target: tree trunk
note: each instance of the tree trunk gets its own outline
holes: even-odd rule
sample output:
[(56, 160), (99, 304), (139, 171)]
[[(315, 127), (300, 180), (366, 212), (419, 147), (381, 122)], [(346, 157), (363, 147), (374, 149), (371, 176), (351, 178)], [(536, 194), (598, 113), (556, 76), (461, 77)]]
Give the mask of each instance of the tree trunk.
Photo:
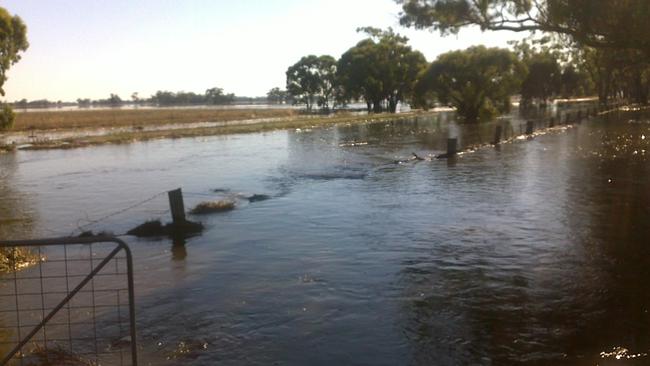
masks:
[(381, 100), (377, 100), (373, 101), (373, 109), (374, 113), (381, 113), (383, 110), (381, 102)]

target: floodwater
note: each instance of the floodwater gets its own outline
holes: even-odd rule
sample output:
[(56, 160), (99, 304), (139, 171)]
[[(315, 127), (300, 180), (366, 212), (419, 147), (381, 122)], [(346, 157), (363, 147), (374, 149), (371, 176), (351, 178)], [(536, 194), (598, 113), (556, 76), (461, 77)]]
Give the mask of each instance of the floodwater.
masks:
[[(120, 234), (150, 218), (170, 219), (165, 195), (91, 225), (87, 224), (178, 186), (183, 188), (188, 208), (203, 200), (229, 197), (239, 200), (235, 211), (190, 219), (203, 221), (207, 228), (203, 235), (187, 239), (184, 248), (167, 239), (141, 240), (125, 236), (135, 255), (138, 329), (144, 364), (249, 365), (505, 365), (569, 365), (648, 364), (650, 347), (650, 117), (640, 112), (623, 112), (542, 131), (532, 139), (517, 137), (522, 121), (516, 117), (478, 126), (457, 124), (450, 113), (408, 121), (150, 142), (69, 150), (29, 151), (0, 155), (0, 237), (9, 239), (64, 235), (89, 229)], [(410, 160), (412, 151), (423, 157), (444, 152), (447, 136), (457, 136), (465, 152), (453, 160)], [(516, 136), (498, 147), (487, 145), (498, 122)], [(255, 194), (269, 195), (269, 200), (248, 203), (243, 197)]]

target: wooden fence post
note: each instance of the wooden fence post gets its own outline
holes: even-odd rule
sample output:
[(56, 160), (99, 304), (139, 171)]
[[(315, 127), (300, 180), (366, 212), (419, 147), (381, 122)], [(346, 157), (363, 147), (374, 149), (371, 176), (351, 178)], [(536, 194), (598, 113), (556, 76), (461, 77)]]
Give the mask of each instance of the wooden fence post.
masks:
[(457, 138), (448, 138), (447, 143), (447, 156), (450, 157), (455, 156), (457, 153)]
[(497, 125), (495, 129), (495, 133), (493, 143), (495, 145), (499, 144), (501, 140), (502, 132), (502, 127), (501, 125)]
[(534, 131), (534, 122), (532, 121), (527, 121), (526, 128), (526, 134), (528, 135), (532, 135)]
[(185, 211), (182, 192), (181, 188), (177, 188), (179, 189), (173, 190), (168, 192), (169, 199), (171, 212), (174, 225), (175, 224), (182, 224), (186, 222)]

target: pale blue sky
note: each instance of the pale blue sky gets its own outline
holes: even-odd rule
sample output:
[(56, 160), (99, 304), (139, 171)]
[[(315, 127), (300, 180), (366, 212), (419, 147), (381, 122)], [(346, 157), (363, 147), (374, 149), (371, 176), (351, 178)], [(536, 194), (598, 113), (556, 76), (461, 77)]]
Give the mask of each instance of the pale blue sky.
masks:
[(147, 98), (157, 90), (202, 92), (215, 85), (238, 95), (261, 96), (274, 86), (285, 87), (285, 69), (306, 54), (329, 54), (337, 58), (365, 36), (355, 32), (358, 26), (392, 27), (411, 38), (411, 44), (431, 61), (440, 53), (477, 44), (506, 47), (509, 40), (523, 37), (513, 33), (482, 33), (476, 29), (464, 31), (459, 35), (443, 38), (436, 33), (399, 28), (397, 16), (401, 8), (390, 0), (111, 0), (5, 0), (0, 5), (11, 13), (20, 15), (27, 25), (30, 48), (9, 72), (9, 80), (5, 85), (6, 99), (10, 101), (26, 98), (73, 101), (80, 97), (105, 98), (112, 92), (127, 100), (134, 91)]

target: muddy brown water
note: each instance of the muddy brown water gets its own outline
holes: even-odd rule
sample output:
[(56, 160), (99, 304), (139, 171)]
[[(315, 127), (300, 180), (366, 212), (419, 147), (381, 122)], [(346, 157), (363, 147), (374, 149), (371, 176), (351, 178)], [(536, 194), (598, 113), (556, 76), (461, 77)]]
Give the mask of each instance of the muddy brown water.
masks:
[[(145, 240), (125, 237), (135, 254), (138, 328), (144, 364), (303, 365), (465, 365), (544, 364), (565, 365), (648, 364), (650, 342), (650, 116), (636, 111), (601, 116), (574, 126), (542, 130), (532, 139), (518, 137), (524, 119), (513, 117), (474, 127), (456, 123), (452, 113), (408, 121), (149, 142), (69, 150), (25, 151), (0, 156), (0, 236), (4, 239), (30, 238), (78, 233), (80, 226), (167, 190), (182, 186), (188, 208), (206, 199), (237, 199), (237, 210), (198, 218), (207, 228), (203, 235), (187, 239), (184, 247), (174, 247), (169, 239)], [(122, 233), (149, 218), (168, 219), (166, 196), (160, 196), (142, 205), (85, 228)], [(443, 153), (447, 136), (459, 136), (460, 147), (479, 146), (451, 160), (409, 161), (412, 151), (423, 157)], [(516, 137), (498, 147), (485, 146), (498, 123)], [(269, 200), (248, 203), (245, 196), (268, 194)]]

